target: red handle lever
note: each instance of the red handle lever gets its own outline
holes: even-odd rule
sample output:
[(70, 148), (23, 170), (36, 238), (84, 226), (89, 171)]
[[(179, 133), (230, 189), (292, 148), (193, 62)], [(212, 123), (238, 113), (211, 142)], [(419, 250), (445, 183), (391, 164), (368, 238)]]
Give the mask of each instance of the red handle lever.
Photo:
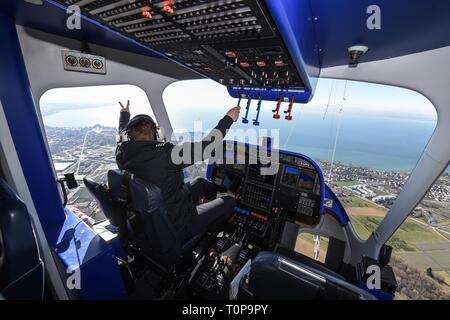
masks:
[(293, 96), (290, 102), (289, 106), (288, 111), (284, 112), (287, 114), (285, 118), (285, 119), (289, 121), (293, 120), (292, 111), (293, 111), (293, 107), (295, 103), (295, 96)]
[(279, 119), (281, 118), (280, 113), (281, 106), (283, 99), (283, 98), (281, 95), (277, 104), (277, 106), (275, 110), (272, 111), (276, 113), (273, 116), (274, 119)]

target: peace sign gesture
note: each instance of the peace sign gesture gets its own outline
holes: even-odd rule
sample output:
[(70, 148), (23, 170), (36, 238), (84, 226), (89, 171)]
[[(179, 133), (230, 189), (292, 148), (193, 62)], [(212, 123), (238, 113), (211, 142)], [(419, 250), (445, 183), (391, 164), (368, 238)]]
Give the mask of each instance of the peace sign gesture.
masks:
[(121, 103), (123, 102), (119, 102), (120, 105), (122, 109), (121, 112), (126, 112), (130, 113), (130, 102), (128, 99), (126, 107)]

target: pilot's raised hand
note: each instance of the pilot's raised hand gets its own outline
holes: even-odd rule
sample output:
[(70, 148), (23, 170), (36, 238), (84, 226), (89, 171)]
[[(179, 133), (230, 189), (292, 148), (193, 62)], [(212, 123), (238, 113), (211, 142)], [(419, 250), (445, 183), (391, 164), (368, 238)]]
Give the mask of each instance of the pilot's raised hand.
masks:
[(121, 108), (121, 112), (125, 112), (130, 113), (130, 102), (128, 99), (126, 106), (123, 105), (122, 102), (119, 102), (120, 105), (122, 109)]
[(240, 107), (236, 107), (232, 109), (226, 114), (231, 118), (232, 118), (234, 122), (236, 122), (238, 121), (240, 117), (240, 113), (241, 109)]

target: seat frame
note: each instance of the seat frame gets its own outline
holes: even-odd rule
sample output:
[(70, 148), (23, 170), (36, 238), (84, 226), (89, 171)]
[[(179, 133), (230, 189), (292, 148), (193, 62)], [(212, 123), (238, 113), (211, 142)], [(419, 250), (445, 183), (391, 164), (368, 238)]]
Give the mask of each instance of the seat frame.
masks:
[[(141, 239), (148, 240), (146, 236), (140, 238), (134, 233), (144, 231), (141, 226), (146, 223), (133, 205), (133, 201), (132, 197), (137, 194), (130, 193), (130, 185), (137, 184), (145, 190), (158, 194), (159, 189), (153, 185), (137, 178), (125, 171), (117, 170), (112, 170), (108, 172), (108, 185), (98, 183), (86, 177), (84, 179), (84, 183), (87, 189), (96, 201), (112, 225), (118, 227), (118, 234), (120, 242), (127, 256), (127, 263), (132, 265), (134, 282), (136, 279), (136, 275), (145, 272), (146, 268), (149, 268), (161, 278), (161, 283), (160, 287), (157, 291), (161, 292), (161, 297), (175, 293), (193, 269), (209, 247), (216, 238), (209, 235), (198, 235), (187, 241), (184, 245), (180, 245), (179, 252), (174, 259), (169, 259), (169, 263), (159, 263), (157, 254), (152, 249), (151, 244), (145, 243)], [(114, 185), (115, 190), (111, 190), (111, 183), (117, 183), (112, 176), (121, 177), (120, 186)], [(207, 244), (196, 248), (196, 245), (204, 239)], [(164, 208), (157, 214), (167, 214)], [(162, 198), (154, 200), (163, 204)], [(147, 190), (151, 188), (152, 192)]]

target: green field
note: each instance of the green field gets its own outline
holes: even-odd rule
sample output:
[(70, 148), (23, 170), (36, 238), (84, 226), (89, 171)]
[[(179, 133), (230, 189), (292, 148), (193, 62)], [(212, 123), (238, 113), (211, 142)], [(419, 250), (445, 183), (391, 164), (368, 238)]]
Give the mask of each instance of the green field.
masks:
[(373, 208), (377, 208), (375, 209), (381, 208), (372, 202), (358, 197), (356, 196), (352, 196), (350, 197), (344, 197), (340, 199), (344, 207), (349, 208), (367, 208), (365, 207)]
[[(390, 240), (388, 244), (392, 246), (397, 251), (405, 251), (409, 252), (418, 250), (414, 244), (417, 242), (428, 242), (443, 241), (443, 238), (433, 231), (428, 227), (418, 223), (411, 219), (407, 219), (393, 236)], [(350, 217), (353, 226), (358, 235), (364, 240), (368, 239), (371, 234), (379, 225), (382, 219), (381, 217), (355, 216)], [(449, 247), (450, 249), (450, 242)]]
[(431, 212), (438, 222), (440, 224), (445, 224), (449, 222), (450, 220), (450, 205), (448, 204), (443, 204), (435, 201), (425, 200), (422, 203), (422, 207), (427, 210)]
[[(399, 258), (399, 261), (403, 261), (405, 267), (404, 272), (408, 273), (415, 268), (420, 273), (422, 278), (416, 278), (408, 282), (408, 290), (416, 289), (423, 293), (429, 289), (425, 290), (422, 285), (417, 283), (415, 279), (420, 279), (419, 283), (433, 282), (437, 288), (450, 293), (450, 204), (445, 204), (434, 201), (426, 200), (422, 202), (422, 208), (432, 213), (438, 224), (440, 231), (428, 225), (425, 216), (414, 218), (408, 218), (400, 227), (390, 239), (387, 244), (393, 247), (393, 259)], [(348, 211), (352, 226), (355, 231), (362, 240), (367, 240), (378, 227), (383, 219), (383, 216), (378, 213), (388, 211), (370, 201), (355, 196), (340, 198), (341, 202)], [(340, 183), (340, 186), (349, 186), (359, 184), (356, 182)], [(433, 279), (427, 275), (427, 269), (432, 268)], [(370, 188), (378, 195), (384, 195), (383, 191)]]
[(439, 271), (433, 270), (433, 273), (438, 277), (442, 279), (446, 284), (450, 286), (450, 275), (449, 271)]
[(368, 240), (373, 231), (375, 231), (378, 225), (372, 224), (366, 219), (370, 217), (360, 216), (350, 216), (350, 218), (353, 228), (358, 236), (363, 240)]
[(339, 187), (346, 187), (358, 185), (361, 183), (357, 181), (345, 181), (343, 182), (334, 182), (335, 185)]
[(371, 190), (378, 196), (385, 196), (390, 194), (386, 192), (376, 188), (368, 188)]
[[(312, 234), (304, 233), (303, 233), (299, 235), (299, 239), (300, 238), (313, 245), (315, 244), (314, 237)], [(321, 250), (325, 250), (326, 251), (328, 249), (329, 239), (325, 237), (321, 237), (320, 244), (320, 246)]]

